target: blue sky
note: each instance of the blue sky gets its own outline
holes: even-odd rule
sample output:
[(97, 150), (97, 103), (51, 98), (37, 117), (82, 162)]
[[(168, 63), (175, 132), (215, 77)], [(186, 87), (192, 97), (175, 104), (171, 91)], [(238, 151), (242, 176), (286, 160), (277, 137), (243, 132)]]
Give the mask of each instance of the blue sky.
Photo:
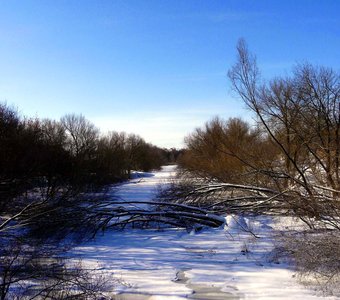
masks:
[(0, 100), (16, 106), (23, 115), (58, 119), (66, 113), (83, 114), (103, 131), (112, 130), (132, 132), (142, 135), (148, 142), (167, 147), (181, 147), (185, 135), (214, 116), (228, 117), (232, 116), (250, 118), (242, 103), (231, 94), (226, 72), (235, 60), (235, 45), (240, 37), (245, 38), (251, 51), (257, 55), (259, 65), (265, 77), (288, 74), (295, 63), (306, 61), (340, 70), (339, 52), (340, 48), (340, 1), (315, 0), (296, 1), (239, 1), (197, 1), (162, 1), (97, 0), (31, 1), (0, 0)]

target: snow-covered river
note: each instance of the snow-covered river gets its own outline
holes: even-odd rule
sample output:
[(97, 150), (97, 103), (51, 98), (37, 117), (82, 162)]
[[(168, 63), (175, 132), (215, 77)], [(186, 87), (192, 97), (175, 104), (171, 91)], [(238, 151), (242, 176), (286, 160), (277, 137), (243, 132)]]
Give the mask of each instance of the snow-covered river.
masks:
[[(122, 231), (107, 231), (102, 235), (98, 235), (94, 241), (85, 244), (72, 251), (75, 256), (81, 258), (84, 266), (95, 269), (98, 274), (104, 274), (109, 280), (116, 281), (115, 288), (111, 295), (117, 294), (116, 299), (230, 299), (320, 299), (314, 292), (297, 283), (293, 272), (286, 265), (275, 262), (268, 262), (268, 254), (272, 248), (271, 234), (274, 221), (263, 217), (240, 219), (235, 220), (233, 216), (226, 216), (228, 226), (216, 229), (207, 229), (195, 234), (190, 234), (183, 230), (170, 229), (164, 230), (151, 230), (129, 229)], [(138, 177), (120, 186), (116, 192), (122, 199), (140, 201), (151, 200), (157, 193), (158, 184), (166, 184), (175, 173), (175, 166), (165, 166), (160, 171), (148, 173), (146, 177)], [(239, 230), (238, 222), (249, 227), (262, 237), (258, 240), (250, 234)]]

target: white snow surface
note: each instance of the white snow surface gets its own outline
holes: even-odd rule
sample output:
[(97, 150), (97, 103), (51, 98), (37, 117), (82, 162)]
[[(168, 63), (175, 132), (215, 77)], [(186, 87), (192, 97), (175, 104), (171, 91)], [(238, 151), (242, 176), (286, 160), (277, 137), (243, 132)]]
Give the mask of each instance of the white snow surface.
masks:
[[(298, 283), (293, 270), (283, 263), (268, 262), (268, 255), (273, 247), (272, 233), (284, 220), (278, 225), (278, 220), (268, 217), (258, 217), (248, 218), (228, 215), (226, 219), (226, 227), (216, 229), (205, 229), (198, 233), (189, 233), (185, 230), (175, 229), (156, 230), (126, 229), (122, 231), (108, 231), (98, 236), (92, 241), (77, 247), (72, 252), (72, 256), (82, 259), (82, 263), (86, 268), (95, 269), (98, 274), (104, 273), (109, 278), (116, 279), (120, 282), (116, 285), (112, 294), (122, 293), (122, 298), (125, 293), (131, 293), (137, 296), (127, 299), (141, 299), (137, 295), (146, 295), (147, 299), (185, 299), (193, 292), (189, 284), (176, 282), (177, 275), (182, 272), (191, 284), (213, 287), (231, 294), (231, 299), (340, 299), (333, 297), (324, 297), (313, 290)], [(175, 166), (165, 166), (159, 171), (148, 173), (146, 177), (139, 176), (135, 173), (135, 178), (121, 185), (116, 193), (123, 199), (128, 200), (143, 201), (152, 200), (157, 193), (159, 184), (166, 184), (175, 173)], [(261, 237), (257, 238), (244, 230), (250, 230)]]

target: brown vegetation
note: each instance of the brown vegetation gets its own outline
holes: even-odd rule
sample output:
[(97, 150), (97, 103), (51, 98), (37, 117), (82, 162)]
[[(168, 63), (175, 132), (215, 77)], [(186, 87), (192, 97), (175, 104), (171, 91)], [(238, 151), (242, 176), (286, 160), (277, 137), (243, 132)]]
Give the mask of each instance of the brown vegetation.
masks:
[[(321, 224), (340, 229), (340, 179), (339, 175), (340, 143), (340, 81), (339, 74), (330, 69), (312, 66), (308, 64), (296, 66), (292, 78), (277, 78), (267, 83), (261, 80), (255, 57), (251, 55), (242, 39), (237, 46), (238, 54), (237, 62), (230, 70), (228, 74), (235, 91), (255, 114), (257, 122), (253, 127), (239, 119), (230, 119), (226, 122), (216, 119), (206, 124), (203, 129), (198, 129), (186, 139), (187, 150), (180, 163), (184, 169), (208, 182), (214, 181), (267, 188), (273, 191), (273, 195), (265, 195), (264, 199), (268, 205), (268, 209), (278, 209), (282, 212), (283, 207), (301, 218), (312, 228), (317, 224)], [(250, 190), (240, 186), (230, 191), (229, 187), (227, 197), (232, 198), (238, 189), (238, 197)], [(259, 195), (247, 195), (257, 200)], [(274, 196), (276, 202), (268, 201)], [(276, 207), (270, 206), (277, 203), (281, 204)]]

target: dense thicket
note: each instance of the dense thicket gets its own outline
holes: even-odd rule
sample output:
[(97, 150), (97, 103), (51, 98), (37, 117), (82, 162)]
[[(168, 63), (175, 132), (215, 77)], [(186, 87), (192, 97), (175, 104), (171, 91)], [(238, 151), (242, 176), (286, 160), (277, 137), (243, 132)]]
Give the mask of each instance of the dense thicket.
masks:
[(216, 118), (206, 123), (204, 127), (196, 129), (193, 133), (186, 137), (185, 141), (187, 148), (184, 154), (179, 161), (181, 167), (191, 173), (201, 178), (223, 182), (249, 184), (254, 184), (260, 181), (264, 184), (265, 178), (253, 170), (270, 166), (278, 155), (278, 152), (268, 138), (263, 135), (259, 129), (238, 118), (231, 118), (225, 121), (219, 118)]

